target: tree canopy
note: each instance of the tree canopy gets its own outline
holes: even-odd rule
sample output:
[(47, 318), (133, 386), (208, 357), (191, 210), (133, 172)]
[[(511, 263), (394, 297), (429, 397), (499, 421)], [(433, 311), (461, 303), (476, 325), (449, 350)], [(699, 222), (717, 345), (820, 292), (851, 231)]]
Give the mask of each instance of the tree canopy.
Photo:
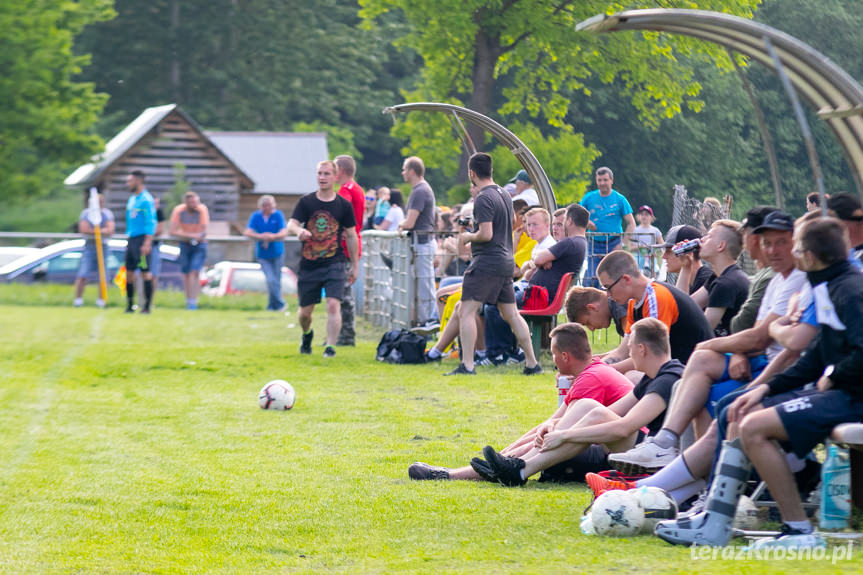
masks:
[(0, 112), (0, 199), (6, 201), (38, 195), (49, 178), (56, 175), (58, 166), (85, 160), (102, 147), (102, 141), (92, 128), (101, 113), (107, 96), (96, 93), (92, 84), (78, 81), (76, 76), (89, 61), (88, 56), (72, 54), (73, 39), (87, 24), (109, 19), (113, 16), (110, 0), (81, 0), (77, 2), (53, 2), (45, 0), (36, 0), (28, 2), (0, 2)]

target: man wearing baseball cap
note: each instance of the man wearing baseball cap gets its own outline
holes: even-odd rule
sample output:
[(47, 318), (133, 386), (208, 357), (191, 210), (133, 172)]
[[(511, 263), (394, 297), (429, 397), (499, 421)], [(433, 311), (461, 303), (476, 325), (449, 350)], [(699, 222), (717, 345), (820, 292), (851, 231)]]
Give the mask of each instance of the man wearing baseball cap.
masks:
[(848, 232), (851, 245), (851, 257), (859, 261), (863, 261), (863, 207), (858, 197), (848, 193), (842, 192), (830, 196), (827, 203), (830, 211), (835, 214)]
[(531, 207), (540, 205), (537, 193), (533, 187), (531, 179), (525, 169), (520, 169), (508, 183), (515, 185), (515, 193), (511, 195), (513, 201), (520, 199), (525, 201)]
[[(678, 273), (678, 278), (675, 286), (689, 295), (694, 295), (703, 285), (708, 291), (717, 277), (711, 269), (703, 265), (700, 256), (700, 245), (697, 240), (701, 241), (702, 233), (692, 225), (678, 225), (669, 230), (664, 243), (655, 246), (665, 248), (662, 257), (666, 264), (667, 273)], [(703, 301), (696, 301), (703, 310), (707, 302), (706, 298), (702, 298)], [(677, 254), (673, 248), (679, 244)]]

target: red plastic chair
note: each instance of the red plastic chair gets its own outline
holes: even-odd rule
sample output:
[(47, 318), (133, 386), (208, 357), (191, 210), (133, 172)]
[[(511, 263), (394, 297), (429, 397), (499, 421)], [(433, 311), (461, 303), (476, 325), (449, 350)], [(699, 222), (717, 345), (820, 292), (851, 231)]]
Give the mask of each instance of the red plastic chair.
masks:
[(575, 275), (572, 271), (563, 275), (554, 298), (547, 307), (541, 309), (527, 310), (520, 310), (520, 314), (524, 317), (528, 324), (530, 331), (533, 350), (538, 360), (543, 339), (543, 335), (548, 333), (555, 322), (562, 307)]

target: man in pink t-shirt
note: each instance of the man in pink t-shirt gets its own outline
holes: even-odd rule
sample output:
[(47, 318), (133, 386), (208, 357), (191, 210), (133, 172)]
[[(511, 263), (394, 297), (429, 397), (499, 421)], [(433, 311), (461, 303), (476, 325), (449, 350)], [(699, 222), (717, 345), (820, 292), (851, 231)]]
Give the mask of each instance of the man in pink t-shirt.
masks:
[[(356, 163), (350, 155), (339, 155), (333, 160), (337, 168), (336, 182), (339, 186), (338, 194), (351, 203), (354, 213), (359, 241), (357, 254), (358, 258), (362, 256), (362, 242), (359, 233), (362, 228), (363, 217), (365, 208), (365, 196), (363, 190), (354, 180), (356, 172)], [(350, 284), (346, 284), (341, 302), (341, 308), (342, 326), (336, 344), (340, 346), (355, 346), (355, 310), (353, 286)], [(344, 238), (342, 244), (343, 253), (348, 253)], [(345, 266), (351, 266), (350, 261)]]
[[(587, 333), (580, 324), (568, 323), (556, 327), (551, 334), (551, 351), (560, 375), (574, 378), (565, 400), (550, 418), (532, 429), (501, 452), (516, 457), (530, 451), (542, 436), (557, 429), (559, 424), (566, 428), (579, 419), (578, 414), (588, 410), (598, 402), (604, 406), (610, 406), (631, 393), (633, 385), (628, 379), (612, 367), (593, 357)], [(409, 468), (409, 477), (416, 480), (444, 480), (448, 479), (481, 480), (481, 476), (470, 466), (455, 469), (433, 466), (423, 463), (414, 463)], [(605, 466), (606, 452), (602, 446), (595, 446), (599, 452), (583, 456), (601, 460)], [(588, 465), (577, 479), (583, 481), (585, 473), (596, 470), (597, 465)], [(582, 399), (591, 406), (584, 409), (577, 406)]]

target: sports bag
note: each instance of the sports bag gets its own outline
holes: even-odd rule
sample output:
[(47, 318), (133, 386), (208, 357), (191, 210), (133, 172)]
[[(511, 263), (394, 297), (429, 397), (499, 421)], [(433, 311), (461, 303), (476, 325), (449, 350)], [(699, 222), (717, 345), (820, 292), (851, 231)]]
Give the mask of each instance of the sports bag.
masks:
[(386, 331), (377, 347), (376, 360), (399, 364), (419, 364), (425, 362), (425, 353), (426, 341), (422, 336), (403, 329)]

